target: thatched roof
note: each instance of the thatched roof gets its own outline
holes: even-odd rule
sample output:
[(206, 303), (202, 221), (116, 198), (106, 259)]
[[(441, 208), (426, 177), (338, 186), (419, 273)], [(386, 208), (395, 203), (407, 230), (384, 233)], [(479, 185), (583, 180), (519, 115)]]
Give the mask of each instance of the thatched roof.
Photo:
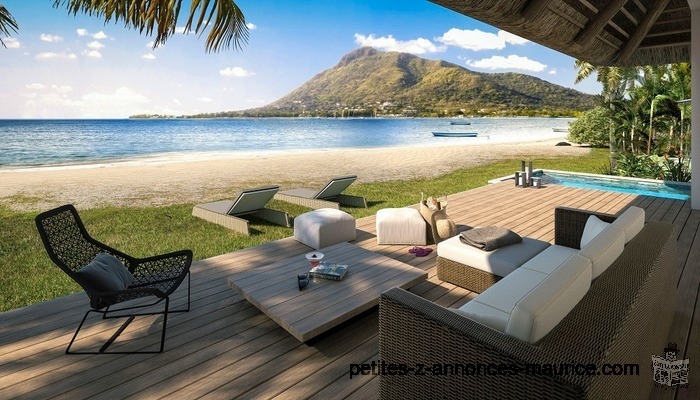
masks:
[(429, 0), (435, 3), (522, 37), (598, 66), (619, 66), (660, 64), (690, 61), (691, 15), (688, 0)]

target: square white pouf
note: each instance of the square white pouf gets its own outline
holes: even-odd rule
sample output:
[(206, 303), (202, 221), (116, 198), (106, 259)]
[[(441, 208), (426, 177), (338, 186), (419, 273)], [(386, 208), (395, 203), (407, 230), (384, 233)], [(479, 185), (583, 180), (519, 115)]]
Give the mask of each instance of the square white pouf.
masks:
[(411, 208), (388, 208), (377, 211), (376, 220), (377, 244), (396, 244), (425, 245), (427, 242), (427, 234), (426, 223), (418, 210)]
[(356, 239), (356, 223), (354, 218), (346, 212), (336, 209), (324, 208), (308, 212), (300, 215), (294, 218), (294, 239), (313, 248), (318, 249), (342, 242), (347, 241), (352, 241)]

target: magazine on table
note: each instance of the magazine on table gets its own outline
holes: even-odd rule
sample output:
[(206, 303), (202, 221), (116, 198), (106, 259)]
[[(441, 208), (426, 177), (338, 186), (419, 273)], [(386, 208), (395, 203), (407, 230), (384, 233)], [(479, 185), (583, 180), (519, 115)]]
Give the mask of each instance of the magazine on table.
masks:
[(344, 264), (328, 263), (321, 262), (315, 267), (310, 270), (310, 274), (316, 277), (326, 279), (335, 280), (339, 281), (344, 277), (347, 272), (348, 265)]

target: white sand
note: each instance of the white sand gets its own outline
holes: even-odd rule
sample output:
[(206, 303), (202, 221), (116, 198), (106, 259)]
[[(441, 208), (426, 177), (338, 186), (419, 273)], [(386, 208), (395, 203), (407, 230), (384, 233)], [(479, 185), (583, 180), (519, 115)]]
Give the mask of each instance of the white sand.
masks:
[[(358, 182), (366, 182), (437, 176), (460, 168), (471, 167), (506, 158), (528, 159), (536, 161), (538, 157), (557, 155), (584, 155), (590, 150), (576, 146), (554, 146), (559, 140), (522, 144), (502, 143), (478, 144), (444, 147), (423, 147), (338, 150), (263, 156), (232, 156), (218, 155), (213, 158), (194, 160), (190, 157), (81, 166), (24, 169), (0, 170), (0, 202), (16, 210), (41, 210), (70, 202), (79, 208), (90, 208), (107, 205), (128, 206), (146, 206), (185, 203), (198, 203), (232, 197), (240, 189), (277, 183), (284, 189), (299, 187), (317, 188), (331, 177), (354, 174), (358, 176)], [(514, 172), (520, 165), (513, 165)]]

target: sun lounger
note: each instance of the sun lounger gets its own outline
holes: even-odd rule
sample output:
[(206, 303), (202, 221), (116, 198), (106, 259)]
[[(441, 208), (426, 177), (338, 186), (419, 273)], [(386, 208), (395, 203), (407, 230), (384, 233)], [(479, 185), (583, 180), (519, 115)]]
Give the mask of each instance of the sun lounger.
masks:
[(339, 205), (367, 208), (367, 203), (365, 197), (354, 196), (342, 194), (345, 189), (357, 179), (357, 175), (331, 179), (322, 189), (316, 191), (309, 189), (295, 189), (279, 192), (273, 197), (276, 199), (296, 204), (315, 209), (326, 208), (330, 208), (339, 209)]
[(279, 225), (291, 227), (289, 216), (286, 212), (266, 208), (265, 206), (279, 190), (279, 186), (268, 186), (264, 187), (241, 191), (235, 200), (223, 200), (210, 203), (195, 205), (193, 209), (192, 215), (247, 235), (250, 235), (249, 226), (249, 221), (239, 217), (244, 216), (253, 216)]

